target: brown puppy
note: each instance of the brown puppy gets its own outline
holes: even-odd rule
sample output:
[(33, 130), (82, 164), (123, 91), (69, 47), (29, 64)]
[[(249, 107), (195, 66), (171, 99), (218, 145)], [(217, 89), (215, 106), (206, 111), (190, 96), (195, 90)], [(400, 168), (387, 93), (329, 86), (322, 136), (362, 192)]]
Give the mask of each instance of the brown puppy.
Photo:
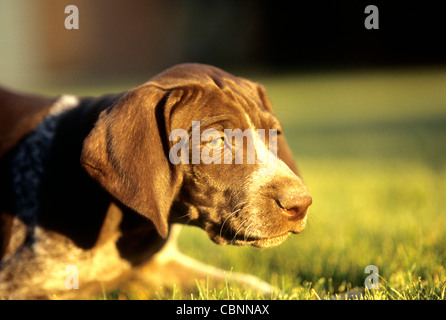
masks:
[[(195, 261), (179, 253), (175, 247), (175, 232), (169, 227), (174, 223), (188, 223), (203, 228), (215, 243), (267, 247), (278, 245), (291, 233), (300, 233), (305, 225), (311, 198), (298, 173), (278, 120), (275, 116), (262, 86), (247, 80), (233, 76), (215, 67), (197, 64), (184, 64), (170, 68), (141, 86), (122, 94), (97, 98), (80, 98), (65, 96), (55, 99), (18, 95), (2, 90), (0, 96), (0, 116), (2, 129), (0, 139), (0, 233), (0, 298), (50, 298), (54, 293), (61, 297), (82, 297), (104, 284), (114, 285), (121, 280), (136, 273), (147, 282), (157, 285), (166, 284), (189, 285), (209, 275), (218, 280), (224, 278), (224, 272)], [(80, 283), (78, 290), (70, 290), (65, 282), (67, 266), (74, 267)], [(264, 290), (270, 289), (267, 284), (246, 275), (235, 274), (232, 278)], [(28, 103), (16, 103), (19, 99)], [(252, 153), (255, 160), (250, 162)]]

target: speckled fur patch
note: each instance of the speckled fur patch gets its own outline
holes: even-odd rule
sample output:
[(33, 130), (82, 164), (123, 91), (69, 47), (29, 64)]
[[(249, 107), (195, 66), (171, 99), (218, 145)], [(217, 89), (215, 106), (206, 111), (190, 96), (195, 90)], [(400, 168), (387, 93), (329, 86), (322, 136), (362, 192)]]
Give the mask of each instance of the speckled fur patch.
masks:
[(55, 130), (61, 114), (75, 107), (79, 104), (79, 100), (75, 96), (67, 95), (62, 95), (53, 105), (50, 109), (48, 115), (41, 122), (32, 133), (31, 133), (21, 142), (17, 151), (12, 160), (13, 188), (15, 195), (17, 217), (30, 228), (34, 228), (36, 224), (38, 205), (37, 195), (44, 169), (45, 158), (51, 146), (55, 132)]

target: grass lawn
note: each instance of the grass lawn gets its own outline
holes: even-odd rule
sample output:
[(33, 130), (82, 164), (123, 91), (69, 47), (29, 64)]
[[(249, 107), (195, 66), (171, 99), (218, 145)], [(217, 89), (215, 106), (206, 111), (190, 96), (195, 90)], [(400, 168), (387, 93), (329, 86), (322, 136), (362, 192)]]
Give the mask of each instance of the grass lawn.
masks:
[[(217, 246), (211, 242), (202, 230), (185, 226), (180, 237), (179, 246), (183, 252), (200, 260), (233, 271), (251, 273), (282, 288), (282, 292), (271, 297), (260, 297), (254, 292), (246, 292), (229, 284), (219, 289), (199, 287), (194, 294), (179, 291), (166, 293), (162, 290), (156, 293), (156, 298), (215, 299), (243, 299), (247, 298), (300, 299), (344, 298), (347, 293), (366, 293), (362, 297), (368, 299), (446, 299), (446, 68), (426, 69), (358, 71), (341, 73), (280, 75), (254, 79), (264, 84), (275, 109), (305, 180), (313, 197), (308, 226), (302, 234), (292, 236), (278, 248), (260, 249), (245, 247)], [(365, 267), (374, 264), (379, 270), (379, 290), (364, 291)], [(119, 298), (133, 299), (149, 297), (143, 289), (130, 292), (115, 291), (105, 294), (106, 299)]]

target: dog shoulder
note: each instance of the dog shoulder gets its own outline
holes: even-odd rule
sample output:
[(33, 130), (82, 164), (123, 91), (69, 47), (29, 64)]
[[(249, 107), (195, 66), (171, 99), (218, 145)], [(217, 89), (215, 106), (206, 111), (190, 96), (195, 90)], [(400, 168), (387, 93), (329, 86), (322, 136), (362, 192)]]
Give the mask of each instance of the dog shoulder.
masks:
[(32, 131), (42, 120), (48, 113), (55, 100), (56, 99), (38, 95), (14, 92), (0, 87), (0, 158), (9, 150), (17, 144), (19, 140)]

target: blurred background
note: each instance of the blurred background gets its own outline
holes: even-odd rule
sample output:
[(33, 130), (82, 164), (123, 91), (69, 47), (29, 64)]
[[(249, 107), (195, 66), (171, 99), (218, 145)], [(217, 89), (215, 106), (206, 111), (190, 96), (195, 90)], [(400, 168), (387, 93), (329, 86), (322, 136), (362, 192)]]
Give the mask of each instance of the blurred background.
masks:
[[(306, 1), (302, 3), (246, 0), (236, 1), (170, 0), (164, 1), (132, 0), (124, 2), (119, 0), (40, 0), (36, 1), (18, 0), (3, 0), (0, 4), (0, 82), (15, 85), (40, 83), (83, 82), (121, 80), (125, 77), (147, 77), (174, 64), (187, 61), (213, 64), (225, 69), (260, 71), (321, 70), (370, 66), (385, 66), (444, 63), (446, 59), (446, 49), (443, 44), (444, 28), (440, 9), (427, 2), (422, 5), (411, 5), (405, 2), (372, 2), (379, 8), (379, 30), (368, 30), (363, 26), (366, 15), (363, 10), (370, 3), (363, 1)], [(76, 5), (79, 10), (79, 30), (65, 30), (64, 22), (67, 15), (63, 11), (67, 5)]]
[[(446, 58), (444, 11), (431, 0), (413, 4), (403, 1), (309, 1), (302, 2), (280, 1), (119, 0), (1, 0), (0, 5), (0, 84), (18, 89), (56, 95), (63, 93), (94, 95), (127, 90), (140, 84), (167, 67), (184, 62), (207, 63), (264, 84), (313, 198), (308, 226), (301, 235), (293, 236), (279, 247), (267, 250), (215, 246), (201, 230), (185, 227), (179, 242), (181, 250), (201, 260), (230, 270), (254, 274), (281, 287), (287, 298), (317, 298), (345, 292), (353, 288), (363, 288), (365, 266), (378, 266), (385, 298), (418, 298), (437, 299), (445, 296), (446, 280)], [(379, 30), (367, 30), (364, 26), (365, 6), (375, 4), (379, 10)], [(79, 30), (67, 30), (64, 26), (66, 5), (76, 5), (79, 10)], [(132, 286), (109, 295), (116, 298), (145, 298), (153, 296), (144, 288)], [(169, 298), (162, 291), (158, 291), (157, 298)]]

